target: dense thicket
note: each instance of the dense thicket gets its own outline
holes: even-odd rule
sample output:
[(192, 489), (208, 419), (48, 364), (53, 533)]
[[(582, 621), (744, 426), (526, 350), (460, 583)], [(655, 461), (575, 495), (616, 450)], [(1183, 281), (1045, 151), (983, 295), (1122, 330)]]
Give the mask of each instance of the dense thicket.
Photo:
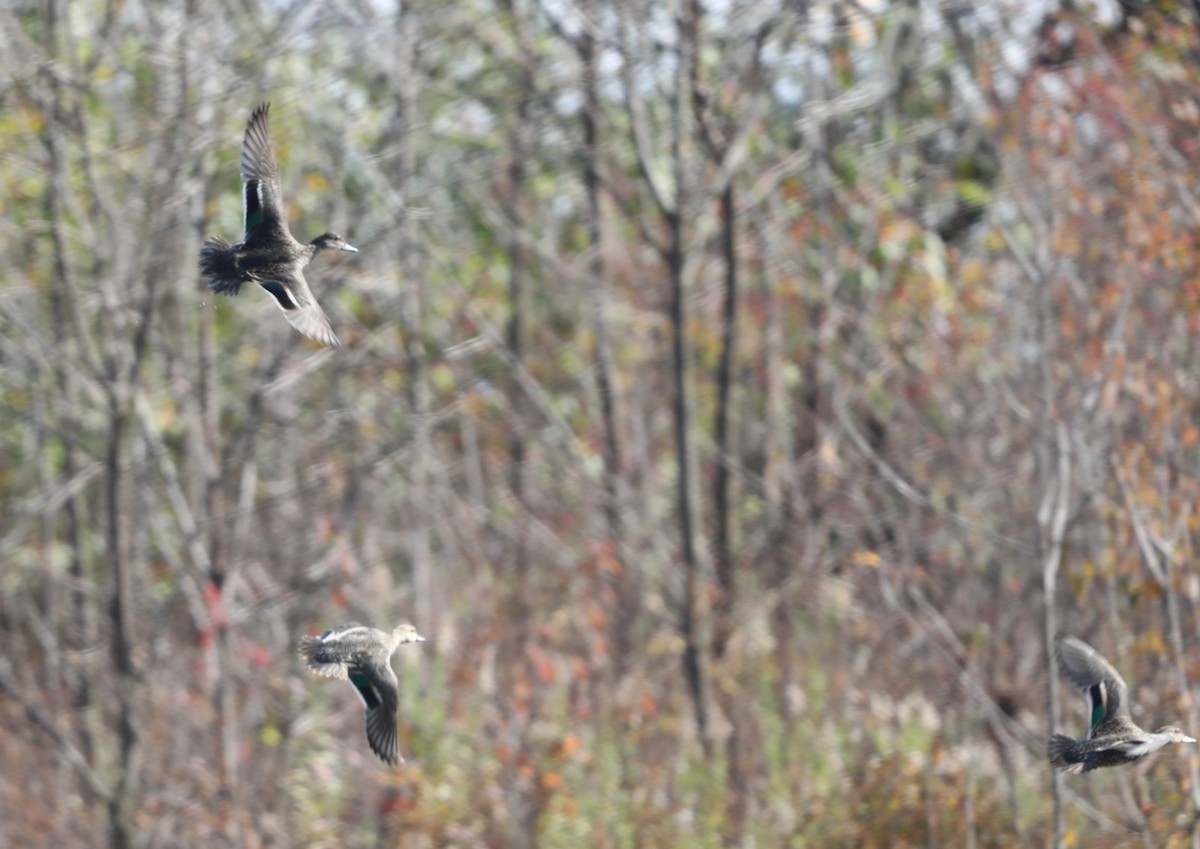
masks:
[[(1043, 758), (1050, 728), (1082, 734), (1085, 709), (1057, 680), (1046, 646), (1060, 629), (1092, 641), (1127, 673), (1140, 723), (1199, 728), (1200, 575), (1192, 564), (1200, 526), (1200, 265), (1197, 261), (1200, 35), (1186, 4), (1081, 4), (644, 0), (202, 3), (45, 0), (7, 5), (0, 28), (0, 845), (608, 847), (1197, 844), (1200, 752), (1174, 746), (1135, 768), (1057, 780)], [(195, 256), (205, 234), (240, 235), (238, 145), (251, 108), (269, 99), (292, 231), (302, 240), (335, 229), (363, 251), (317, 262), (308, 275), (346, 347), (322, 350), (290, 330), (264, 292), (217, 300), (200, 283)], [(387, 770), (369, 754), (350, 688), (306, 676), (293, 654), (297, 637), (352, 618), (381, 627), (412, 620), (431, 641), (398, 651), (402, 769)]]

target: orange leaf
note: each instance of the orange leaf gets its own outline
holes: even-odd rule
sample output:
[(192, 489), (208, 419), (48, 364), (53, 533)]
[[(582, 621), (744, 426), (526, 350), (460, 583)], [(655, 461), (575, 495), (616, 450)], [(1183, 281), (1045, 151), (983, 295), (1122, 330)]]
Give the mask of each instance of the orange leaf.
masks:
[(563, 749), (566, 754), (573, 754), (579, 751), (582, 747), (582, 743), (578, 736), (574, 735), (567, 735), (562, 742)]

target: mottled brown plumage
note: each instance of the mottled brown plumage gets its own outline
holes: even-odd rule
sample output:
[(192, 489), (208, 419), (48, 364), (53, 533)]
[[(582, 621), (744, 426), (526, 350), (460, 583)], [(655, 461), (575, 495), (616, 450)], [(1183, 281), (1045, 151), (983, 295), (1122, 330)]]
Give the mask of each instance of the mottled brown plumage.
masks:
[(366, 729), (368, 741), (373, 751), (386, 763), (395, 764), (404, 762), (398, 751), (395, 717), (398, 705), (398, 682), (390, 663), (390, 657), (401, 643), (425, 641), (413, 625), (403, 624), (388, 632), (351, 622), (339, 625), (318, 636), (305, 635), (299, 642), (298, 653), (314, 674), (350, 681), (366, 710)]
[(1048, 745), (1048, 757), (1054, 767), (1067, 772), (1085, 772), (1098, 768), (1132, 763), (1170, 743), (1197, 742), (1175, 726), (1165, 726), (1152, 733), (1143, 730), (1131, 720), (1128, 704), (1128, 689), (1122, 677), (1107, 660), (1086, 643), (1073, 637), (1060, 637), (1056, 642), (1056, 651), (1063, 673), (1087, 698), (1091, 726), (1085, 738), (1077, 740), (1061, 734), (1054, 734)]

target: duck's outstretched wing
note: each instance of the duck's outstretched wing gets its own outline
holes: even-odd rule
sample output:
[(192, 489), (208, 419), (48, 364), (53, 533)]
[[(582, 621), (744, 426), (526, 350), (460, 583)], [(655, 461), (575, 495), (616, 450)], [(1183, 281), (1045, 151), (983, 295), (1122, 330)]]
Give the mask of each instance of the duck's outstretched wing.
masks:
[(1127, 686), (1120, 674), (1106, 659), (1087, 644), (1076, 638), (1067, 636), (1056, 639), (1056, 651), (1062, 669), (1067, 678), (1084, 693), (1088, 701), (1090, 722), (1089, 739), (1099, 724), (1106, 720), (1130, 717)]
[(319, 305), (302, 273), (297, 271), (285, 275), (281, 275), (269, 280), (258, 279), (259, 284), (274, 297), (289, 323), (303, 334), (323, 344), (335, 347), (340, 345), (340, 341), (334, 332), (326, 315)]
[(382, 662), (374, 660), (352, 666), (349, 672), (349, 678), (365, 707), (365, 721), (367, 738), (371, 748), (384, 762), (394, 765), (404, 762), (399, 753), (396, 724), (396, 714), (398, 706), (398, 681), (389, 663), (385, 658)]
[(252, 234), (273, 231), (286, 232), (283, 221), (279, 170), (269, 132), (268, 118), (269, 104), (262, 104), (254, 110), (245, 131), (240, 158), (240, 169), (243, 182), (244, 220), (244, 240), (249, 240)]

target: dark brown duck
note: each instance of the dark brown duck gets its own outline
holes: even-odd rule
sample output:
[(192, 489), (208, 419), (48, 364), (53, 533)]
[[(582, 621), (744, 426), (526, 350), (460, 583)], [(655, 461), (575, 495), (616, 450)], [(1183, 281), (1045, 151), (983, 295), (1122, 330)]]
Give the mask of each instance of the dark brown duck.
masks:
[(200, 250), (199, 266), (209, 288), (214, 292), (235, 296), (244, 283), (254, 282), (271, 294), (289, 322), (303, 334), (325, 345), (336, 346), (340, 343), (304, 276), (303, 270), (321, 250), (358, 251), (335, 233), (324, 233), (305, 245), (293, 238), (286, 225), (280, 188), (280, 176), (268, 128), (268, 103), (254, 109), (247, 126), (241, 150), (240, 169), (243, 181), (244, 235), (240, 243), (234, 246), (221, 237), (209, 237)]

